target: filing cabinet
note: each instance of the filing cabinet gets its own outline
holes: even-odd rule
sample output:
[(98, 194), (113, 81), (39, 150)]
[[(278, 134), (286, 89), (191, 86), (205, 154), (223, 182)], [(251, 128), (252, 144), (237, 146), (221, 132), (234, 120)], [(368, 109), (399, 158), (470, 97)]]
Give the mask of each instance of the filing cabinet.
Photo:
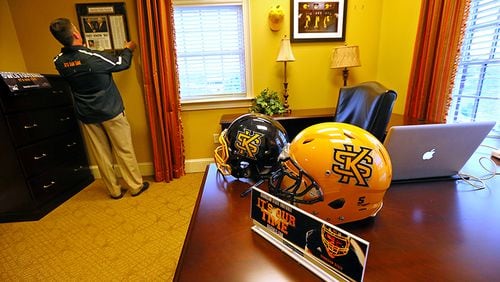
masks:
[(69, 85), (59, 75), (42, 75), (49, 82), (50, 87), (31, 89), (13, 93), (4, 81), (0, 78), (0, 184), (0, 222), (36, 220), (41, 218), (94, 181), (93, 177), (90, 171), (82, 136), (74, 112)]

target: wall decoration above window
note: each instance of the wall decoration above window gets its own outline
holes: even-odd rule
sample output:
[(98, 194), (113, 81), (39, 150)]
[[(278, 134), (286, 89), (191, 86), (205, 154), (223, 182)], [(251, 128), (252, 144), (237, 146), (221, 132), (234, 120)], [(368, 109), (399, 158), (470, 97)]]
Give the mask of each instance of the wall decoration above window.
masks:
[(291, 42), (309, 42), (332, 41), (345, 41), (345, 36), (346, 15), (347, 7), (347, 0), (312, 1), (296, 0), (291, 0)]

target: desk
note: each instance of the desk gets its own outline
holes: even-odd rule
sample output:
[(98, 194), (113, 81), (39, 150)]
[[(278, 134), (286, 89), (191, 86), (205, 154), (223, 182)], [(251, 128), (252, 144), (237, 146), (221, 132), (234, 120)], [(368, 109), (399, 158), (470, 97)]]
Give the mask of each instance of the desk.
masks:
[[(500, 175), (488, 181), (488, 189), (472, 191), (472, 187), (460, 181), (449, 181), (429, 183), (401, 184), (391, 186), (384, 199), (384, 206), (373, 221), (345, 224), (340, 227), (370, 242), (365, 277), (366, 281), (498, 281), (500, 256)], [(210, 164), (207, 168), (173, 281), (320, 281), (320, 279), (250, 229), (252, 225), (250, 214), (250, 197), (241, 198), (239, 194), (251, 185), (228, 177), (226, 183), (214, 164)], [(462, 171), (478, 175), (485, 172), (479, 170), (478, 160), (480, 156), (489, 156), (490, 150), (481, 146)], [(491, 145), (499, 147), (500, 141), (495, 139)]]
[[(332, 122), (334, 118), (335, 108), (318, 108), (316, 109), (306, 109), (292, 110), (290, 113), (286, 113), (281, 115), (273, 116), (273, 118), (281, 123), (287, 132), (290, 140), (298, 134), (299, 132), (308, 127), (315, 124), (325, 122)], [(404, 125), (425, 123), (414, 119), (410, 119), (399, 114), (392, 114), (388, 126), (388, 128), (394, 125)], [(220, 122), (221, 130), (223, 130), (229, 126), (232, 121), (244, 113), (238, 113), (236, 114), (226, 114), (221, 117)]]
[[(285, 129), (290, 139), (294, 137), (302, 130), (312, 125), (323, 122), (332, 122), (335, 112), (335, 108), (321, 108), (317, 109), (307, 109), (293, 110), (289, 113), (285, 113), (280, 115), (273, 116), (273, 119), (277, 120)], [(227, 114), (222, 116), (220, 120), (221, 131), (228, 127), (232, 121), (241, 115), (246, 113), (240, 113), (236, 114)]]

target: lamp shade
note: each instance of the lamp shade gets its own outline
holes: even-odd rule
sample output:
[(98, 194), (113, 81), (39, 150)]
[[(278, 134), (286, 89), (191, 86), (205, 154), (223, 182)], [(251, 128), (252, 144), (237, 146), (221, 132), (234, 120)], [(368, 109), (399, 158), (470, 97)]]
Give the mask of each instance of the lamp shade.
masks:
[(280, 62), (295, 61), (295, 57), (294, 56), (291, 48), (290, 39), (285, 36), (286, 37), (282, 38), (280, 48), (279, 53), (277, 57), (276, 61)]
[(331, 63), (330, 68), (341, 68), (354, 67), (361, 66), (359, 55), (359, 46), (341, 46), (343, 47), (338, 47), (334, 49), (331, 55)]

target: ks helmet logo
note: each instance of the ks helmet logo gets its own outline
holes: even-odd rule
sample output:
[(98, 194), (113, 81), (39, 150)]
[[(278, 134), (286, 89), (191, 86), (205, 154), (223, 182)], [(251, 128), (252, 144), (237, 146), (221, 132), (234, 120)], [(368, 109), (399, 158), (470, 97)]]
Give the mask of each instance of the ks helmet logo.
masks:
[(350, 179), (355, 179), (357, 186), (368, 186), (367, 180), (371, 177), (373, 158), (369, 155), (372, 149), (365, 147), (359, 147), (360, 151), (355, 151), (353, 145), (344, 144), (344, 149), (336, 148), (334, 150), (334, 161), (337, 162), (332, 165), (332, 171), (342, 176), (338, 182), (345, 183), (349, 183)]
[(238, 131), (237, 140), (235, 146), (238, 151), (237, 153), (244, 156), (247, 156), (248, 158), (255, 159), (260, 147), (260, 145), (262, 142), (262, 137), (265, 136), (261, 133), (253, 131), (246, 129), (243, 131)]

